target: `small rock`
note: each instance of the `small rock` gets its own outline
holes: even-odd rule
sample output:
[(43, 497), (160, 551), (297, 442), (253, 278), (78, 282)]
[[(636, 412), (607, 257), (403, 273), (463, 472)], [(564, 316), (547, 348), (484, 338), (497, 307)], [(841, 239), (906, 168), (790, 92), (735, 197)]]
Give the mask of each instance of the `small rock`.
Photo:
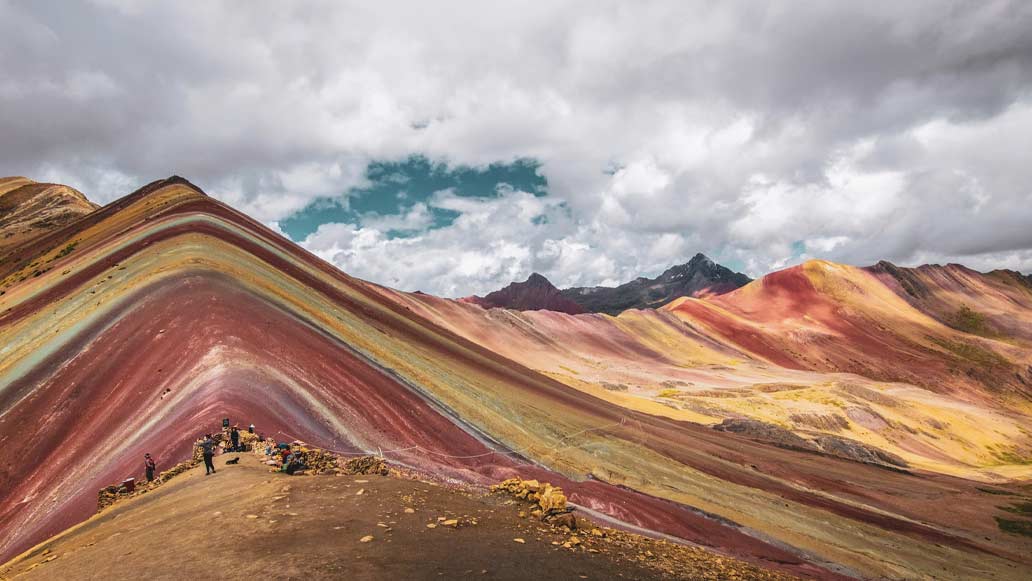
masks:
[(359, 489), (356, 493), (356, 495), (362, 495), (365, 493), (365, 489), (363, 488), (361, 489)]
[(365, 543), (366, 543), (370, 542), (374, 540), (374, 537), (371, 535), (365, 535), (367, 536), (363, 536), (360, 540), (360, 542)]
[(443, 521), (441, 524), (445, 526), (457, 527), (458, 523), (458, 519), (450, 519)]
[(413, 508), (407, 507), (404, 510), (404, 512), (408, 514), (412, 514), (416, 512), (415, 511)]
[(429, 523), (425, 526), (428, 528), (433, 529), (437, 527), (437, 524), (435, 523)]
[(525, 539), (521, 538), (514, 538), (513, 541), (517, 543), (524, 544), (526, 543)]
[(564, 513), (554, 516), (551, 521), (554, 526), (561, 527), (565, 526), (571, 530), (577, 530), (577, 522), (572, 513)]
[(250, 514), (246, 515), (246, 518), (251, 519), (255, 519), (259, 518), (258, 515), (253, 514)]

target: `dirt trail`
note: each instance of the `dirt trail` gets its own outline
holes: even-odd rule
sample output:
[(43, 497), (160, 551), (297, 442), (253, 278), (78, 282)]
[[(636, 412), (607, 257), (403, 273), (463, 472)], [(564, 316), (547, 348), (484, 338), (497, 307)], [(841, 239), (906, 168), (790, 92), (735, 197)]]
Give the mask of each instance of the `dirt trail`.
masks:
[[(250, 454), (227, 454), (216, 459), (217, 473), (207, 477), (198, 467), (143, 495), (120, 502), (87, 521), (47, 541), (0, 568), (0, 579), (308, 579), (672, 579), (782, 579), (786, 578), (707, 552), (616, 533), (612, 539), (586, 538), (583, 547), (562, 548), (572, 535), (519, 515), (521, 509), (502, 496), (463, 491), (407, 479), (376, 476), (288, 476), (271, 473)], [(225, 460), (239, 456), (240, 464), (225, 466)]]

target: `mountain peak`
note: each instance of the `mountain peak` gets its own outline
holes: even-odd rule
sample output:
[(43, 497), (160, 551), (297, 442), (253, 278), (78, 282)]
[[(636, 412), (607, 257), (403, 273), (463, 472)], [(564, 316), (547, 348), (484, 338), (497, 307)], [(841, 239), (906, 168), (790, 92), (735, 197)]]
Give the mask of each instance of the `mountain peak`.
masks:
[(695, 255), (690, 259), (688, 263), (689, 265), (700, 264), (716, 264), (709, 257), (704, 254), (700, 252)]
[(483, 297), (474, 296), (464, 300), (480, 305), (485, 308), (508, 308), (520, 310), (548, 310), (576, 314), (583, 313), (584, 309), (575, 302), (562, 296), (560, 291), (544, 276), (535, 272), (530, 275), (526, 281), (511, 283), (503, 289), (490, 293)]
[(672, 287), (667, 297), (659, 297), (659, 304), (648, 304), (642, 306), (661, 306), (681, 296), (699, 297), (725, 293), (745, 285), (752, 280), (745, 275), (735, 272), (715, 262), (702, 253), (698, 253), (686, 263), (670, 267), (655, 279), (637, 279), (653, 290), (658, 285), (668, 285)]
[(523, 284), (538, 287), (556, 288), (546, 277), (534, 271)]

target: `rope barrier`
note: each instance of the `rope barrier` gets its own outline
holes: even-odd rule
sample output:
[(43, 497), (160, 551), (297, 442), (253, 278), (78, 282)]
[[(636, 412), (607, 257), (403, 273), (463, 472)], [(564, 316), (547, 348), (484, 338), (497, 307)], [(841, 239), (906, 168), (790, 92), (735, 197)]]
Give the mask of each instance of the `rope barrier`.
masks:
[[(484, 453), (469, 455), (454, 455), (432, 450), (417, 444), (412, 446), (390, 450), (383, 450), (378, 448), (378, 454), (381, 458), (386, 454), (394, 454), (416, 450), (437, 456), (455, 459), (472, 459), (495, 455), (520, 455), (533, 447), (529, 446), (520, 449), (505, 451), (490, 450)], [(623, 417), (620, 421), (597, 427), (584, 429), (574, 433), (563, 436), (556, 445), (546, 449), (546, 451), (555, 452), (571, 446), (573, 444), (562, 445), (570, 439), (586, 433), (604, 430), (614, 427), (627, 425), (627, 418)], [(323, 448), (335, 454), (350, 456), (362, 456), (369, 455), (373, 452), (349, 452), (327, 448)], [(275, 432), (284, 436), (293, 441), (302, 441), (298, 438), (282, 431)]]

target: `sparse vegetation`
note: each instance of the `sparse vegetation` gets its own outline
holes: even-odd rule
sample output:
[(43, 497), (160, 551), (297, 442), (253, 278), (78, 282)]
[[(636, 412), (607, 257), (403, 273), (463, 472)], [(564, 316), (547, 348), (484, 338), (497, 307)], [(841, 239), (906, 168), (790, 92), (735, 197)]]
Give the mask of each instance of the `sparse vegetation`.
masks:
[(1016, 520), (999, 517), (994, 517), (998, 524), (999, 530), (1009, 533), (1032, 537), (1032, 521), (1026, 520)]
[(1000, 495), (1014, 496), (1017, 494), (1012, 492), (1004, 490), (992, 488), (984, 487), (976, 487), (976, 489), (987, 494)]
[(1013, 504), (1009, 506), (1003, 506), (997, 507), (1002, 510), (1024, 516), (1032, 516), (1032, 502), (1028, 501)]
[(68, 255), (74, 251), (78, 243), (70, 243), (57, 254), (55, 258), (61, 258)]
[(965, 304), (956, 312), (947, 318), (945, 322), (949, 326), (953, 328), (968, 333), (988, 337), (995, 335), (988, 322), (987, 317), (983, 314), (973, 310)]
[(997, 353), (977, 345), (970, 343), (932, 337), (930, 337), (932, 342), (959, 357), (982, 366), (992, 367), (1009, 365), (1009, 361)]
[(1016, 448), (1004, 449), (1001, 445), (1000, 449), (989, 448), (992, 452), (992, 454), (1004, 464), (1019, 465), (1023, 465), (1032, 464), (1032, 458), (1026, 455), (1020, 454)]

